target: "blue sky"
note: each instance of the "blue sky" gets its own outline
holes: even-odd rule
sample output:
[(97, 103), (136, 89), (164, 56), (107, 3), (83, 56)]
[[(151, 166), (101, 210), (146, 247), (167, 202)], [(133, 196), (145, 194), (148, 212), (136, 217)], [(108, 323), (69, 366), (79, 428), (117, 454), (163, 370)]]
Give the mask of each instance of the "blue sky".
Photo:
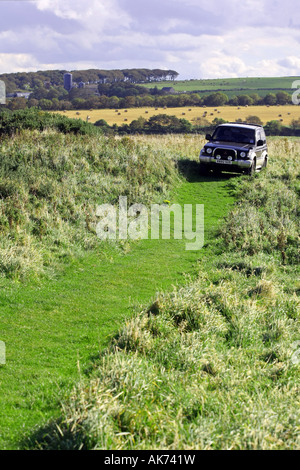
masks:
[(110, 69), (117, 68), (163, 68), (177, 70), (180, 79), (197, 78), (214, 78), (248, 76), (300, 76), (300, 17), (299, 0), (191, 0), (18, 0), (0, 0), (0, 73), (52, 69), (65, 69), (70, 70), (94, 68)]

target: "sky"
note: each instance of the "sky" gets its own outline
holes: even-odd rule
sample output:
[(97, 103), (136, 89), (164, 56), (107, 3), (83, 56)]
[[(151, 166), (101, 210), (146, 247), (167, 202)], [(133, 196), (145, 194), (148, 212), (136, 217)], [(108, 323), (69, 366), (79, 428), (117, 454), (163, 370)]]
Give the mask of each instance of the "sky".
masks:
[(299, 0), (68, 0), (0, 0), (0, 73), (57, 69), (62, 70), (75, 70), (97, 68), (108, 70), (129, 68), (172, 69), (179, 73), (178, 79), (222, 78), (257, 76), (300, 76), (300, 15)]

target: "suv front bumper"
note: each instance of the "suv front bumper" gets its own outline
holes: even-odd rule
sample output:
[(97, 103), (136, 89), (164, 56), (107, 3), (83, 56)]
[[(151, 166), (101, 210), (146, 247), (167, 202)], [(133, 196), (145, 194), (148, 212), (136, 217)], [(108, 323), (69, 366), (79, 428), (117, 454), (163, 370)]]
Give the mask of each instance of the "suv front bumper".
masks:
[(200, 155), (199, 159), (201, 164), (204, 164), (208, 166), (206, 167), (214, 168), (227, 169), (228, 171), (236, 169), (245, 170), (249, 169), (253, 163), (252, 160), (246, 159), (239, 159), (231, 161), (227, 160), (219, 160), (213, 157), (212, 157), (205, 155), (200, 154)]

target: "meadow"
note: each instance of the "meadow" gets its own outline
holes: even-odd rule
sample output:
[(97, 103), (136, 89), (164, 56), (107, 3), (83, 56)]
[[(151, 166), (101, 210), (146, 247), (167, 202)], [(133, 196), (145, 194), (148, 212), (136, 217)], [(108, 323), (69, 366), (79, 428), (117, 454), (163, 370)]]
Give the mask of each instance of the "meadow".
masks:
[[(160, 449), (215, 449), (270, 449), (299, 448), (299, 365), (296, 360), (299, 337), (299, 282), (297, 277), (299, 261), (299, 139), (269, 138), (270, 165), (267, 171), (254, 178), (233, 175), (201, 176), (197, 160), (204, 136), (182, 135), (118, 137), (65, 134), (52, 129), (42, 131), (24, 130), (0, 140), (1, 160), (1, 252), (0, 303), (1, 339), (7, 345), (7, 364), (0, 367), (0, 448), (5, 449), (25, 448), (60, 449)], [(120, 194), (128, 196), (128, 202), (161, 203), (168, 201), (182, 204), (201, 203), (205, 204), (205, 246), (201, 251), (187, 252), (184, 240), (146, 240), (103, 243), (95, 235), (95, 207), (103, 203), (117, 204)]]
[(300, 106), (290, 105), (284, 106), (249, 106), (245, 107), (223, 106), (218, 108), (214, 107), (189, 107), (167, 108), (153, 108), (149, 107), (145, 108), (111, 109), (87, 110), (71, 110), (59, 113), (71, 118), (77, 118), (94, 123), (102, 118), (110, 125), (116, 124), (119, 126), (126, 123), (129, 124), (140, 117), (147, 119), (155, 115), (162, 114), (175, 115), (176, 117), (186, 119), (194, 124), (197, 124), (197, 120), (203, 118), (205, 112), (205, 118), (211, 123), (215, 118), (222, 119), (230, 122), (234, 122), (238, 119), (245, 121), (248, 116), (258, 116), (264, 124), (270, 121), (275, 120), (279, 121), (284, 125), (290, 125), (292, 120), (296, 120), (300, 118)]

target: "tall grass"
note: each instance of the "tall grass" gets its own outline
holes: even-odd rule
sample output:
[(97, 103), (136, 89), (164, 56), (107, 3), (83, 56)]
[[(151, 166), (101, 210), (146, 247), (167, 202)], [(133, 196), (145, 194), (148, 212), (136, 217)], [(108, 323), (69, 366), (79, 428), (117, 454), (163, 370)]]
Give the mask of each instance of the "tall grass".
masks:
[(61, 419), (38, 431), (32, 438), (35, 447), (51, 449), (300, 449), (299, 406), (299, 364), (294, 358), (300, 335), (299, 326), (299, 288), (297, 258), (299, 243), (296, 226), (299, 215), (299, 141), (275, 139), (270, 142), (270, 165), (268, 171), (251, 179), (243, 177), (231, 184), (237, 195), (237, 205), (220, 229), (219, 237), (201, 260), (198, 279), (185, 287), (177, 288), (172, 292), (158, 295), (154, 302), (128, 321), (112, 341), (109, 348), (95, 361), (93, 372), (87, 380), (84, 376), (63, 406)]
[(38, 275), (57, 265), (62, 259), (84, 250), (101, 248), (100, 243), (95, 234), (96, 218), (95, 213), (97, 205), (104, 203), (117, 203), (120, 195), (128, 197), (128, 203), (137, 202), (161, 202), (167, 197), (170, 187), (179, 182), (175, 159), (171, 149), (164, 145), (154, 151), (147, 141), (138, 142), (128, 138), (109, 138), (98, 135), (84, 135), (64, 134), (54, 130), (37, 131), (24, 130), (11, 137), (2, 137), (0, 141), (0, 274), (11, 277), (27, 277), (31, 275)]

